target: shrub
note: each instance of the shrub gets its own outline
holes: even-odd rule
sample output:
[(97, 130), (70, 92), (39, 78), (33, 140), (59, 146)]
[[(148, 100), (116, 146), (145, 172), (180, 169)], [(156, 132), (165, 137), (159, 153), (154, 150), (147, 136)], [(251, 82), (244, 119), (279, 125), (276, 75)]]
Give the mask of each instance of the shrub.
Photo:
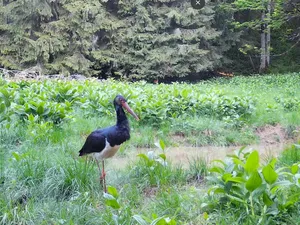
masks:
[(240, 151), (233, 155), (228, 156), (227, 160), (216, 160), (220, 165), (214, 165), (210, 170), (210, 174), (207, 178), (209, 182), (213, 185), (208, 192), (208, 202), (202, 207), (214, 207), (224, 209), (229, 207), (240, 208), (240, 212), (239, 222), (250, 222), (254, 224), (266, 224), (275, 223), (280, 224), (285, 221), (284, 214), (293, 210), (293, 205), (300, 202), (300, 183), (299, 162), (291, 166), (276, 168), (276, 159), (272, 159), (267, 165), (261, 165), (259, 161), (259, 151), (245, 152), (241, 149)]

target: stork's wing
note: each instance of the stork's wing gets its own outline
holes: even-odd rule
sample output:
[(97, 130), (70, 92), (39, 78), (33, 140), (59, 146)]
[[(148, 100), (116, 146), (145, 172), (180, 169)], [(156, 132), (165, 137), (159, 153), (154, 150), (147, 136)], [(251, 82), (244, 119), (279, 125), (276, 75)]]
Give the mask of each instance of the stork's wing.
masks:
[(95, 152), (100, 152), (105, 148), (106, 144), (106, 138), (101, 130), (95, 130), (97, 131), (92, 132), (87, 138), (85, 143), (82, 148), (79, 152), (79, 156)]

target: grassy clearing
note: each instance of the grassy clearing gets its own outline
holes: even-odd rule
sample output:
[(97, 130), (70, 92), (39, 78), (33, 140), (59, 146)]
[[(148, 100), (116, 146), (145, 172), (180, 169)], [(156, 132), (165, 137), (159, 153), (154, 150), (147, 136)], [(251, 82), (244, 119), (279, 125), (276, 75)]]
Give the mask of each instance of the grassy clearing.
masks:
[[(237, 188), (228, 194), (234, 197), (226, 198), (220, 192), (208, 196), (209, 189), (225, 182), (210, 170), (215, 165), (200, 157), (191, 159), (186, 168), (176, 165), (168, 159), (164, 160), (165, 150), (154, 146), (158, 139), (164, 140), (167, 146), (199, 146), (214, 145), (218, 146), (239, 145), (260, 142), (255, 130), (267, 124), (271, 125), (280, 124), (292, 138), (297, 137), (300, 123), (299, 103), (300, 91), (297, 85), (300, 81), (299, 74), (288, 75), (259, 77), (224, 79), (195, 84), (153, 85), (142, 83), (130, 84), (111, 81), (105, 84), (90, 82), (83, 83), (73, 82), (64, 83), (47, 81), (43, 83), (23, 81), (19, 83), (9, 83), (1, 81), (0, 119), (1, 123), (0, 136), (0, 224), (137, 224), (137, 219), (145, 220), (147, 224), (159, 217), (168, 217), (181, 224), (299, 224), (300, 219), (299, 186), (299, 169), (299, 143), (286, 148), (275, 167), (280, 182), (284, 180), (286, 193), (280, 192), (281, 186), (273, 193), (268, 182), (262, 171), (272, 159), (261, 160), (257, 170), (262, 180), (262, 185), (259, 190), (266, 193), (276, 204), (272, 204), (257, 192), (257, 198), (241, 183), (227, 182)], [(129, 97), (129, 104), (142, 118), (141, 123), (131, 121), (132, 139), (119, 150), (118, 157), (128, 158), (129, 153), (137, 159), (124, 168), (119, 168), (108, 160), (108, 184), (116, 188), (118, 194), (110, 200), (102, 194), (97, 167), (90, 159), (78, 158), (78, 151), (89, 133), (96, 128), (110, 125), (115, 122), (114, 115), (110, 100), (115, 94), (122, 91)], [(245, 162), (236, 167), (224, 160), (229, 169), (241, 179), (249, 180), (251, 174), (242, 169)], [(134, 152), (140, 148), (155, 148), (154, 152), (138, 156)], [(289, 177), (282, 176), (277, 169), (284, 166), (288, 167), (283, 169)], [(242, 194), (245, 198), (242, 204), (236, 198)], [(175, 224), (171, 221), (165, 220), (159, 224)], [(223, 173), (221, 177), (228, 179), (228, 175)], [(113, 199), (117, 199), (118, 207)], [(214, 181), (205, 178), (212, 177)]]

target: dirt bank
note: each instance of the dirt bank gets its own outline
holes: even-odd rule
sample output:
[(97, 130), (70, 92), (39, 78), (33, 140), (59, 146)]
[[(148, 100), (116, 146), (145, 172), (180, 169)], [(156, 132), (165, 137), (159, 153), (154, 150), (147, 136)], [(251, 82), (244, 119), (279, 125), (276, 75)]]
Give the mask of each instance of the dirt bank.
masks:
[[(263, 161), (272, 157), (277, 157), (280, 152), (284, 150), (285, 146), (294, 143), (299, 139), (299, 134), (291, 138), (287, 130), (282, 127), (282, 126), (278, 124), (273, 126), (271, 125), (267, 125), (256, 129), (256, 135), (259, 137), (260, 143), (246, 146), (246, 149), (251, 150), (258, 150)], [(179, 164), (186, 168), (189, 166), (189, 162), (200, 157), (203, 158), (209, 162), (216, 159), (224, 159), (228, 154), (232, 154), (235, 150), (239, 150), (242, 146), (217, 147), (215, 146), (191, 147), (179, 146), (181, 147), (171, 147), (167, 148), (166, 153), (168, 160), (175, 164)], [(118, 153), (114, 158), (107, 160), (109, 167), (119, 168), (123, 168), (129, 163), (133, 161), (138, 160), (137, 154), (142, 153), (146, 153), (150, 151), (154, 151), (159, 154), (161, 152), (157, 149), (141, 148), (136, 149), (128, 150), (127, 149), (125, 154)]]
[[(226, 155), (234, 153), (235, 150), (239, 150), (242, 146), (219, 147), (211, 146), (207, 146), (203, 147), (171, 147), (166, 149), (166, 155), (168, 160), (174, 164), (181, 165), (185, 168), (189, 168), (189, 162), (193, 160), (201, 157), (209, 162), (216, 159), (225, 159)], [(126, 155), (118, 153), (115, 157), (107, 160), (108, 167), (121, 169), (127, 166), (131, 162), (138, 160), (137, 154), (142, 153), (146, 153), (150, 151), (154, 151), (158, 154), (162, 152), (158, 149), (140, 148), (139, 149), (127, 150)], [(250, 145), (245, 148), (251, 150), (258, 150), (263, 161), (271, 157), (277, 157), (282, 150), (283, 150), (287, 143), (278, 143), (274, 144), (268, 144)]]

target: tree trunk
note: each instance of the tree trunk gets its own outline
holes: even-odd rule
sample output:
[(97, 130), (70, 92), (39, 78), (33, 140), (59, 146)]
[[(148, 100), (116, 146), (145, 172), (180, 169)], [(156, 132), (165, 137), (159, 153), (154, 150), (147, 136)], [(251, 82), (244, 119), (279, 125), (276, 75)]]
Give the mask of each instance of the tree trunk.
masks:
[(263, 23), (261, 27), (261, 61), (260, 66), (259, 73), (262, 73), (266, 71), (270, 64), (270, 49), (271, 33), (271, 29), (269, 25), (265, 20), (269, 21), (271, 20), (272, 6), (273, 3), (272, 0), (269, 0), (267, 6), (267, 10), (263, 10), (262, 12), (261, 19)]
[(270, 28), (269, 25), (267, 30), (266, 37), (266, 68), (268, 68), (270, 64), (270, 41), (271, 39)]
[[(269, 25), (267, 27), (267, 34), (266, 32), (267, 37), (265, 38), (267, 38), (266, 43), (267, 41), (266, 46), (266, 59), (267, 63), (266, 67), (267, 69), (270, 65), (270, 55), (271, 39), (271, 29)], [(267, 9), (267, 13), (268, 21), (272, 20), (271, 19), (271, 15), (273, 6), (273, 0), (269, 0), (268, 3)]]
[[(267, 47), (266, 38), (266, 30), (267, 24), (265, 23), (264, 22), (261, 26), (261, 57), (260, 64), (259, 73), (263, 73), (266, 69), (266, 45)], [(265, 21), (266, 14), (265, 10), (262, 11), (261, 20), (264, 21)]]

